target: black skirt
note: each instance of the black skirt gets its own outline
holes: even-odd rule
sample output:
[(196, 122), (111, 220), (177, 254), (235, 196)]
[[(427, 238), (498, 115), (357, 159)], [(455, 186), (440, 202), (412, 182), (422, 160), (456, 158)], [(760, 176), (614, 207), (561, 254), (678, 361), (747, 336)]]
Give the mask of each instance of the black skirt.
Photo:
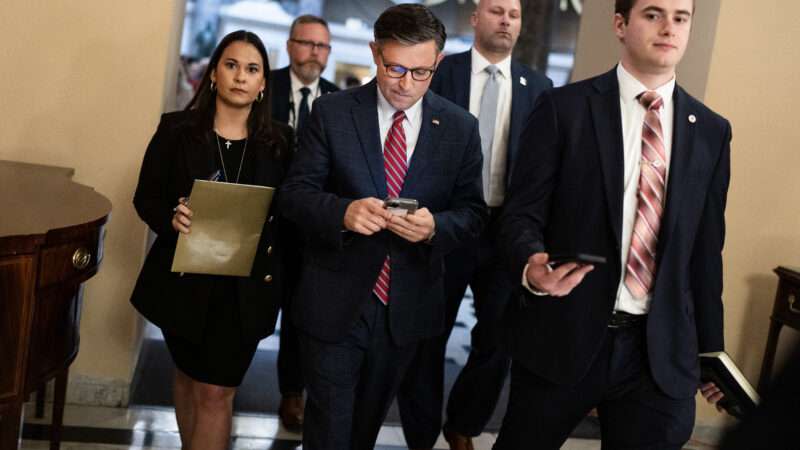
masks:
[(163, 329), (162, 330), (167, 347), (177, 368), (194, 380), (209, 384), (230, 387), (239, 387), (257, 349), (259, 339), (246, 339), (242, 336), (240, 313), (237, 299), (235, 279), (221, 276), (215, 287), (210, 303), (205, 326), (200, 342), (194, 342)]

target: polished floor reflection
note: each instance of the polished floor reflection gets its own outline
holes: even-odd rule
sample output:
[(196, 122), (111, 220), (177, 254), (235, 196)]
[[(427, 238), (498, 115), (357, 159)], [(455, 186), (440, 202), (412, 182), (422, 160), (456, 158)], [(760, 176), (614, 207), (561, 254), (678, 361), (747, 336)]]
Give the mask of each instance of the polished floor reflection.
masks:
[[(68, 405), (65, 410), (62, 450), (120, 450), (124, 449), (151, 450), (172, 450), (181, 448), (174, 413), (170, 408), (115, 408)], [(285, 430), (274, 416), (248, 415), (237, 414), (234, 420), (232, 443), (232, 450), (284, 450), (300, 448), (301, 435)], [(33, 404), (27, 406), (22, 450), (43, 450), (48, 448), (49, 416), (39, 419), (33, 418)], [(381, 431), (376, 449), (383, 450), (407, 448), (400, 427), (384, 426)], [(600, 449), (600, 441), (592, 440), (570, 439), (563, 448), (567, 450), (589, 450)], [(494, 434), (485, 433), (475, 440), (475, 448), (479, 450), (490, 450), (495, 438)], [(440, 449), (449, 448), (441, 437), (435, 448)]]

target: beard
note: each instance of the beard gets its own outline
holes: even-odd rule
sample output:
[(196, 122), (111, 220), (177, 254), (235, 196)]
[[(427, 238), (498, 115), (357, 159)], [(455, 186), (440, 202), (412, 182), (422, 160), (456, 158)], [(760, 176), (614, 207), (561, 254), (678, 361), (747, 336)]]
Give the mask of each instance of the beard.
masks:
[(317, 60), (309, 60), (304, 62), (295, 64), (293, 68), (297, 76), (305, 83), (310, 83), (319, 78), (322, 72), (326, 67)]
[(501, 53), (511, 52), (517, 40), (509, 33), (507, 34), (498, 34), (492, 33), (482, 37), (481, 41), (482, 47), (492, 52)]

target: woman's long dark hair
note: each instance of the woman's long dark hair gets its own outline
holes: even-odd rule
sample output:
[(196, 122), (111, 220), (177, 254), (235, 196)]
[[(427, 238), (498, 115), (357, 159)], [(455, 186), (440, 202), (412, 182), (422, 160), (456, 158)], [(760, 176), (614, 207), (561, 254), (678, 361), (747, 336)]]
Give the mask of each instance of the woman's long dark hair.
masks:
[(248, 119), (248, 135), (250, 139), (260, 141), (277, 152), (287, 147), (284, 139), (272, 125), (271, 116), (270, 87), (270, 68), (266, 50), (264, 44), (256, 34), (245, 30), (238, 30), (228, 34), (222, 39), (213, 52), (196, 93), (185, 109), (198, 111), (200, 122), (199, 126), (207, 131), (212, 130), (216, 106), (216, 91), (211, 91), (211, 73), (217, 66), (225, 49), (233, 43), (239, 41), (248, 43), (254, 46), (262, 57), (265, 82), (264, 94), (262, 99), (253, 103)]

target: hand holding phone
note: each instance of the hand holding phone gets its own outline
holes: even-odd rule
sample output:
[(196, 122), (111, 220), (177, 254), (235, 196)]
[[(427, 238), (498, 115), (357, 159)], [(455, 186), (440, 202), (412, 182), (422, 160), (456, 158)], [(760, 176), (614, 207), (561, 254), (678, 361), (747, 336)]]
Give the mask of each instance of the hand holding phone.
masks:
[(402, 216), (415, 213), (418, 208), (418, 203), (415, 199), (392, 197), (387, 197), (384, 201), (384, 208), (388, 210), (392, 214)]
[(581, 265), (590, 265), (605, 264), (607, 261), (605, 257), (586, 253), (564, 253), (560, 254), (556, 253), (549, 256), (548, 263), (552, 268), (565, 263), (572, 262)]

